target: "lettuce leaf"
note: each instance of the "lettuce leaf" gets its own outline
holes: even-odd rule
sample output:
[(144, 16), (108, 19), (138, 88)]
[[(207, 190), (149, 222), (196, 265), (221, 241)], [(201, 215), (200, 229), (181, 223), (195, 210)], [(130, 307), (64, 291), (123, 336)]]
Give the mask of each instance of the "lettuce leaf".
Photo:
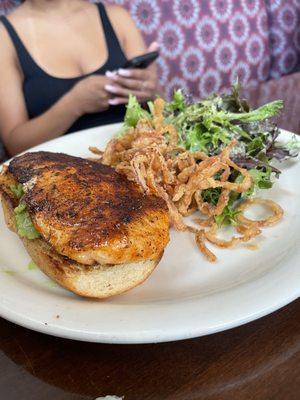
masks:
[(174, 91), (172, 101), (166, 104), (166, 107), (167, 111), (173, 112), (176, 111), (181, 111), (185, 110), (187, 106), (186, 105), (185, 97), (183, 93), (182, 89), (179, 89)]
[(132, 95), (129, 95), (129, 99), (128, 101), (127, 108), (125, 116), (124, 121), (126, 127), (136, 127), (137, 124), (140, 119), (149, 119), (150, 115), (148, 111), (144, 110), (140, 104), (139, 103), (136, 97)]
[(283, 101), (281, 100), (276, 100), (274, 101), (266, 104), (260, 107), (255, 110), (251, 110), (247, 112), (241, 113), (227, 113), (225, 118), (231, 121), (232, 120), (236, 120), (249, 123), (252, 122), (256, 122), (268, 119), (278, 114), (279, 112), (283, 107)]
[(219, 227), (224, 226), (232, 226), (237, 225), (238, 221), (237, 222), (237, 218), (241, 211), (237, 211), (234, 207), (234, 206), (229, 203), (224, 209), (222, 213), (219, 215), (214, 217), (216, 222)]
[(13, 194), (19, 199), (24, 195), (23, 186), (23, 185), (19, 183), (20, 184), (12, 185), (11, 184), (10, 189)]
[(19, 206), (14, 209), (15, 220), (16, 222), (17, 231), (20, 237), (25, 237), (29, 239), (35, 239), (40, 237), (39, 233), (35, 228), (33, 224), (25, 203), (20, 203)]

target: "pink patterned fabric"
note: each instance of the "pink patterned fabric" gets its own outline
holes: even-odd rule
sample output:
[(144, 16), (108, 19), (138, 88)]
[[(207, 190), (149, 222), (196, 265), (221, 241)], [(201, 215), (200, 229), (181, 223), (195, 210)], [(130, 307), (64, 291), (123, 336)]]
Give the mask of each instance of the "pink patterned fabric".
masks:
[[(204, 97), (214, 92), (227, 89), (238, 75), (244, 85), (254, 85), (262, 81), (295, 71), (299, 66), (300, 42), (300, 0), (137, 0), (105, 0), (106, 3), (122, 5), (130, 12), (138, 27), (142, 32), (147, 44), (153, 41), (158, 41), (161, 47), (161, 56), (158, 63), (160, 81), (168, 98), (176, 87), (182, 87), (195, 98)], [(8, 12), (18, 4), (19, 0), (0, 0), (0, 14)]]
[[(159, 42), (161, 49), (161, 57), (158, 62), (160, 80), (168, 99), (176, 87), (182, 87), (195, 98), (204, 97), (214, 92), (228, 88), (238, 75), (243, 84), (255, 83), (268, 79), (270, 70), (270, 58), (267, 15), (264, 0), (211, 0), (207, 1), (187, 0), (166, 0), (162, 1), (152, 0), (123, 0), (123, 5), (129, 10), (137, 25), (143, 33), (147, 43), (155, 40)], [(109, 3), (115, 3), (115, 0), (108, 0)]]
[(0, 15), (6, 14), (7, 13), (13, 10), (14, 8), (20, 4), (20, 1), (18, 0), (0, 0)]
[(266, 0), (267, 11), (269, 16), (270, 33), (269, 36), (270, 41), (271, 63), (272, 67), (270, 73), (270, 78), (276, 78), (300, 69), (300, 0)]

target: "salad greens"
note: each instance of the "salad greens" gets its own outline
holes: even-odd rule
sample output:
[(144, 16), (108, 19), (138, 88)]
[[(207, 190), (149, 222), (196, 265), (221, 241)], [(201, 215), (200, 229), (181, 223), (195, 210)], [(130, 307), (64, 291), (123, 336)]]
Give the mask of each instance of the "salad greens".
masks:
[[(278, 141), (279, 129), (268, 120), (277, 115), (283, 107), (283, 102), (279, 100), (266, 104), (256, 109), (252, 110), (247, 102), (241, 98), (239, 91), (239, 84), (234, 84), (230, 95), (215, 95), (196, 103), (191, 103), (181, 90), (175, 90), (172, 101), (165, 103), (164, 116), (166, 124), (171, 124), (175, 126), (179, 136), (178, 145), (192, 152), (202, 151), (210, 156), (219, 154), (225, 146), (229, 144), (233, 139), (237, 139), (237, 144), (231, 152), (230, 157), (235, 163), (249, 171), (253, 180), (253, 185), (247, 192), (242, 195), (243, 198), (251, 197), (258, 189), (268, 189), (272, 187), (274, 174), (277, 178), (281, 172), (271, 164), (273, 160), (281, 161), (288, 158), (297, 156), (300, 145), (295, 136), (287, 144), (282, 144)], [(153, 114), (153, 102), (148, 103), (149, 112), (143, 108), (134, 96), (130, 96), (123, 127), (122, 133), (126, 132), (130, 127), (135, 127), (140, 119), (151, 119)], [(215, 218), (218, 225), (231, 225), (235, 223), (237, 213), (235, 213), (233, 203), (241, 197), (238, 193), (231, 193), (230, 202), (221, 215)], [(220, 194), (220, 189), (207, 189), (202, 192), (202, 199), (213, 205), (216, 205)], [(238, 182), (242, 177), (235, 172), (230, 176), (230, 180)]]
[(130, 95), (129, 100), (127, 106), (127, 111), (125, 116), (124, 121), (125, 126), (129, 127), (136, 126), (139, 120), (144, 118), (148, 118), (150, 115), (147, 111), (143, 109), (134, 96)]

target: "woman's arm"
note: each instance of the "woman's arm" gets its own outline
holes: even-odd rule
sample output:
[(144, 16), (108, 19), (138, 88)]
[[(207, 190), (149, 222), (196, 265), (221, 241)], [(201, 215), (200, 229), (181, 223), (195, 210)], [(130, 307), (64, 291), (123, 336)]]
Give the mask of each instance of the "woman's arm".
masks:
[[(69, 99), (63, 99), (59, 102), (43, 115), (30, 121), (28, 119), (22, 88), (23, 77), (12, 47), (6, 34), (3, 27), (1, 27), (0, 66), (0, 128), (1, 138), (9, 153), (13, 155), (25, 149), (60, 135), (73, 123), (76, 118), (74, 111), (68, 104)], [(69, 112), (64, 112), (65, 108), (69, 109)]]
[(0, 52), (0, 136), (5, 146), (10, 154), (14, 155), (28, 148), (59, 136), (66, 132), (71, 125), (82, 115), (89, 112), (100, 112), (108, 107), (109, 95), (104, 90), (104, 85), (109, 82), (108, 78), (101, 76), (92, 76), (81, 81), (72, 89), (43, 114), (33, 119), (29, 120), (26, 109), (22, 86), (23, 78), (13, 47), (3, 28), (0, 25), (0, 37), (1, 39)]
[[(106, 7), (108, 15), (119, 40), (127, 58), (130, 59), (146, 52), (147, 48), (144, 42), (143, 38), (134, 21), (127, 10), (120, 6), (107, 5)], [(119, 22), (122, 21), (122, 24)]]
[(59, 136), (67, 130), (77, 118), (76, 109), (72, 107), (72, 99), (67, 95), (62, 98), (51, 108), (40, 116), (29, 120), (25, 112), (21, 108), (17, 109), (18, 105), (18, 97), (22, 95), (21, 91), (17, 97), (12, 95), (13, 88), (10, 87), (9, 93), (5, 99), (2, 94), (6, 87), (1, 82), (0, 87), (0, 128), (2, 140), (10, 155), (14, 155), (26, 149), (41, 143)]

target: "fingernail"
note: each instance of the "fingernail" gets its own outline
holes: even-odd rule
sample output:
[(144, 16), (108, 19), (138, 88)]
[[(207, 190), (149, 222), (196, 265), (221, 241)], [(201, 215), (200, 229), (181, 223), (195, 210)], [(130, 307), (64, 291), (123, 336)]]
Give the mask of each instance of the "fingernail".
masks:
[(131, 71), (126, 69), (122, 69), (122, 68), (118, 70), (118, 74), (122, 76), (127, 77), (131, 76)]
[(108, 77), (112, 77), (111, 78), (115, 76), (116, 73), (111, 71), (106, 71), (105, 75)]
[(118, 81), (118, 76), (117, 72), (112, 72), (111, 74), (111, 72), (108, 74), (106, 74), (107, 77), (116, 82)]
[(108, 85), (110, 84), (104, 86), (105, 90), (107, 90), (109, 92), (116, 93), (118, 91), (116, 87), (112, 85)]
[(119, 103), (120, 102), (116, 99), (111, 99), (107, 102), (111, 105), (118, 105)]

